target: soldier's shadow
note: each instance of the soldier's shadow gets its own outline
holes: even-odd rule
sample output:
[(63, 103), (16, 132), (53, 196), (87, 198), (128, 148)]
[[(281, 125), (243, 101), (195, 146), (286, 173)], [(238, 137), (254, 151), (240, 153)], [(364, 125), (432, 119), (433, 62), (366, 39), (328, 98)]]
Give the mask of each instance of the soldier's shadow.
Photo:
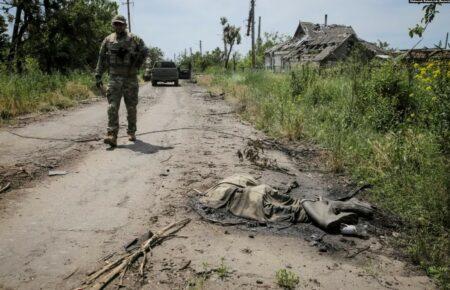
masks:
[(145, 154), (152, 154), (165, 150), (171, 150), (175, 148), (171, 146), (168, 147), (153, 145), (140, 140), (136, 140), (134, 143), (123, 145), (118, 145), (117, 148), (120, 149), (128, 149), (135, 152)]

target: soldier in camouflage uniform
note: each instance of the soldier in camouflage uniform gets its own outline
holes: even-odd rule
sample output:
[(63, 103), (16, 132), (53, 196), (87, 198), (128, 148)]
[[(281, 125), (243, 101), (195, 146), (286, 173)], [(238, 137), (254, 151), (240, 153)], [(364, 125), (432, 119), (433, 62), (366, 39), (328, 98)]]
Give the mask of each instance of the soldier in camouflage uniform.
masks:
[(127, 133), (131, 142), (136, 140), (135, 134), (136, 130), (137, 112), (136, 107), (138, 103), (138, 92), (139, 88), (137, 75), (139, 69), (147, 56), (148, 52), (142, 39), (130, 33), (126, 29), (127, 26), (125, 17), (118, 15), (111, 21), (115, 32), (105, 38), (101, 46), (95, 75), (98, 88), (103, 86), (102, 75), (108, 69), (110, 77), (106, 95), (109, 104), (108, 111), (108, 124), (107, 135), (103, 142), (113, 147), (117, 146), (117, 136), (119, 129), (119, 109), (122, 96), (123, 96), (127, 111), (128, 127)]

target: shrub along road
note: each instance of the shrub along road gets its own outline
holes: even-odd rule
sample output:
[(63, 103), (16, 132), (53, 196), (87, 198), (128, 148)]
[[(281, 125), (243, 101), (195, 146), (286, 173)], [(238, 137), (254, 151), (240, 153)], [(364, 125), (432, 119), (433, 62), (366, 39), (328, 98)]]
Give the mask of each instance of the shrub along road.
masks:
[[(84, 140), (95, 139), (103, 133), (106, 120), (106, 105), (104, 101), (85, 106), (20, 128), (4, 128), (0, 130), (0, 163), (4, 168), (3, 175), (14, 179), (14, 190), (0, 194), (0, 288), (13, 289), (72, 289), (80, 286), (87, 273), (102, 265), (97, 262), (109, 254), (120, 250), (124, 244), (150, 230), (156, 231), (173, 222), (187, 217), (194, 219), (176, 238), (168, 240), (154, 250), (147, 264), (146, 278), (142, 285), (130, 270), (124, 283), (133, 289), (172, 289), (203, 285), (205, 289), (231, 288), (242, 289), (276, 287), (276, 271), (286, 269), (298, 275), (300, 287), (322, 289), (433, 289), (433, 285), (423, 273), (413, 271), (409, 265), (392, 257), (395, 250), (389, 248), (383, 239), (374, 237), (367, 241), (345, 238), (350, 253), (369, 246), (371, 248), (349, 259), (344, 251), (322, 253), (302, 237), (281, 233), (215, 225), (202, 221), (189, 206), (189, 198), (196, 194), (192, 189), (205, 190), (217, 181), (234, 173), (246, 173), (261, 177), (262, 181), (279, 187), (296, 179), (304, 195), (327, 194), (334, 183), (329, 176), (318, 171), (304, 170), (312, 160), (305, 159), (305, 164), (297, 164), (279, 152), (267, 153), (296, 176), (257, 168), (246, 162), (240, 162), (235, 152), (245, 146), (246, 139), (239, 137), (264, 138), (262, 134), (229, 113), (232, 109), (221, 99), (204, 97), (202, 88), (185, 83), (180, 87), (152, 87), (146, 84), (141, 90), (139, 113), (139, 140), (134, 144), (121, 137), (117, 150), (109, 151), (98, 141), (78, 143), (60, 139)], [(66, 171), (67, 175), (48, 177), (42, 174), (49, 166)], [(27, 175), (29, 182), (20, 181), (20, 175), (7, 172), (17, 170)], [(48, 138), (44, 140), (24, 138), (24, 136)], [(122, 105), (121, 119), (123, 126), (125, 119)], [(342, 238), (330, 237), (329, 242)], [(7, 130), (23, 136), (11, 135)]]

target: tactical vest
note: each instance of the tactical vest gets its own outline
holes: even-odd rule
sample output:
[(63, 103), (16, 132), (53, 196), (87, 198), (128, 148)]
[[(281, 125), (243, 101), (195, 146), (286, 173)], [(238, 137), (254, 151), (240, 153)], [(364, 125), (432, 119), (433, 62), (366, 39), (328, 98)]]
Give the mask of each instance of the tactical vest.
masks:
[(117, 37), (116, 33), (114, 33), (107, 37), (106, 45), (107, 47), (107, 55), (109, 71), (110, 75), (129, 76), (133, 76), (137, 75), (138, 71), (138, 67), (139, 48), (138, 41), (135, 36), (128, 33), (121, 37)]

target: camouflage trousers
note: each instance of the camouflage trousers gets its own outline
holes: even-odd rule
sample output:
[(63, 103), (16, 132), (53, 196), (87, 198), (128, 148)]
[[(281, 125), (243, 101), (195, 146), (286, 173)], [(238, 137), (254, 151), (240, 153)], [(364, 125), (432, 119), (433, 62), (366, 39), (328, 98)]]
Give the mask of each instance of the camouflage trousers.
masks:
[(138, 94), (139, 88), (137, 76), (126, 77), (122, 76), (117, 76), (111, 75), (107, 91), (107, 99), (109, 104), (108, 109), (108, 133), (117, 135), (119, 130), (119, 110), (122, 97), (123, 96), (127, 112), (128, 128), (127, 133), (135, 133), (137, 129), (136, 123), (137, 121), (137, 114)]

